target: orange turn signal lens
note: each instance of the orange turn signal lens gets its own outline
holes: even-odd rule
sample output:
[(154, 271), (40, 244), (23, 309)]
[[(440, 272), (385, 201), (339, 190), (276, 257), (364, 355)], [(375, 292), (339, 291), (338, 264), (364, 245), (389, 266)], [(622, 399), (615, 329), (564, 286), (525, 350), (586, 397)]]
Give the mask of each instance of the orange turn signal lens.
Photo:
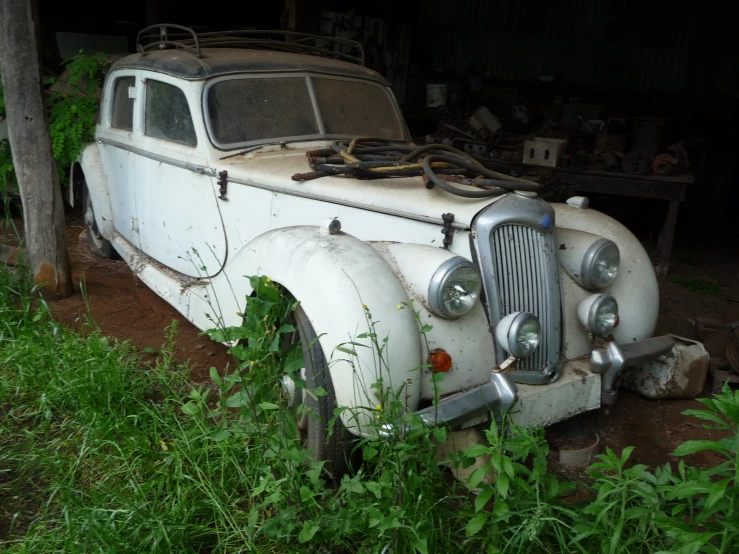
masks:
[(430, 354), (430, 363), (432, 367), (432, 371), (437, 372), (447, 372), (451, 369), (452, 365), (452, 358), (448, 353), (441, 349), (435, 349)]

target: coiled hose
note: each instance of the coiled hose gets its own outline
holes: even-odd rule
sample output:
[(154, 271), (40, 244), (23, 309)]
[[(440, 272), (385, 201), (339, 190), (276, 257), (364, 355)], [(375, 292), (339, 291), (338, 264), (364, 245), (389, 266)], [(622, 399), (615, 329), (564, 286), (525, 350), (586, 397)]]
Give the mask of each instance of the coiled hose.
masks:
[[(294, 174), (292, 180), (303, 181), (330, 175), (348, 175), (360, 179), (426, 176), (428, 189), (436, 186), (452, 194), (467, 198), (486, 198), (493, 197), (515, 190), (539, 192), (542, 188), (541, 184), (497, 172), (487, 168), (475, 158), (451, 146), (440, 144), (427, 144), (419, 147), (409, 143), (401, 143), (369, 137), (358, 137), (348, 143), (339, 141), (333, 143), (332, 147), (308, 152), (309, 164), (314, 172)], [(463, 188), (456, 186), (454, 182), (475, 188)]]

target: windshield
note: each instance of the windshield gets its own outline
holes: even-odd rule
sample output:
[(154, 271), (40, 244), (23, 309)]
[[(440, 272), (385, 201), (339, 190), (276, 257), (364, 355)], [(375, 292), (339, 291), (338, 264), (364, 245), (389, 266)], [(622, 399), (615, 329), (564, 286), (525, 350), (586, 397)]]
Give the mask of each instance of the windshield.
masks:
[(320, 76), (270, 76), (266, 77), (244, 77), (220, 79), (207, 86), (205, 94), (206, 122), (211, 139), (218, 148), (227, 149), (265, 141), (366, 136), (378, 137), (395, 140), (406, 139), (403, 124), (391, 95), (386, 87), (367, 82)]

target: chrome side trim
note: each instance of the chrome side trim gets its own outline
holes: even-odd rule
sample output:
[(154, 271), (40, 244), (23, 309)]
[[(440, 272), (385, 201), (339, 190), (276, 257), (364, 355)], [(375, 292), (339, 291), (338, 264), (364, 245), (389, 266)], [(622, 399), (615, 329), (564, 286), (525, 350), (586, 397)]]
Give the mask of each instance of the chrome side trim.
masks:
[[(503, 317), (514, 311), (530, 311), (539, 318), (542, 328), (542, 340), (538, 349), (531, 357), (519, 361), (518, 370), (513, 375), (514, 380), (527, 371), (535, 374), (523, 379), (529, 383), (533, 380), (545, 384), (558, 378), (562, 344), (562, 305), (553, 208), (543, 200), (516, 194), (508, 194), (481, 212), (473, 225), (473, 229), (488, 307), (491, 328), (495, 328)], [(496, 342), (496, 364), (502, 363), (506, 357), (503, 347)], [(543, 270), (544, 274), (537, 274), (534, 270)], [(499, 291), (499, 284), (507, 288)], [(513, 300), (521, 305), (510, 305)], [(539, 313), (533, 307), (541, 308)]]
[(99, 143), (106, 144), (141, 156), (162, 163), (190, 171), (210, 176), (216, 176), (216, 169), (194, 164), (193, 164), (158, 154), (130, 145), (117, 141), (103, 137), (99, 137), (95, 140)]

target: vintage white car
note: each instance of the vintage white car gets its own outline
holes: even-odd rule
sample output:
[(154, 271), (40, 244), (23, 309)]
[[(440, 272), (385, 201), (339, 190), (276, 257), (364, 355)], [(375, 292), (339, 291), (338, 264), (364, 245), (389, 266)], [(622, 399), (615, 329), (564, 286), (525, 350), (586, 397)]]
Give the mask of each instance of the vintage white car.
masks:
[[(120, 254), (137, 276), (201, 330), (214, 327), (208, 315), (221, 317), (223, 325), (239, 325), (251, 291), (248, 275), (267, 275), (301, 302), (297, 315), (306, 330), (300, 337), (317, 365), (304, 371), (309, 387), (322, 386), (330, 393), (315, 403), (321, 417), (309, 419), (305, 440), (317, 458), (339, 465), (345, 446), (343, 433), (327, 434), (327, 423), (334, 406), (347, 407), (339, 424), (354, 435), (364, 434), (378, 400), (367, 384), (378, 380), (376, 351), (358, 348), (354, 360), (336, 348), (366, 331), (369, 309), (380, 336), (389, 338), (382, 368), (385, 384), (406, 382), (407, 404), (428, 423), (460, 428), (488, 420), (490, 414), (513, 406), (513, 420), (525, 425), (547, 425), (614, 401), (614, 382), (622, 368), (656, 358), (672, 348), (672, 337), (652, 338), (658, 313), (658, 286), (650, 260), (638, 240), (623, 226), (576, 197), (565, 204), (549, 204), (530, 191), (499, 190), (497, 195), (471, 199), (437, 186), (428, 188), (419, 176), (360, 180), (340, 174), (293, 181), (294, 174), (310, 171), (306, 154), (364, 137), (376, 137), (411, 148), (407, 128), (387, 82), (378, 74), (295, 33), (287, 43), (261, 37), (238, 40), (236, 35), (199, 35), (178, 27), (190, 40), (176, 38), (162, 25), (161, 36), (114, 64), (105, 84), (95, 143), (86, 146), (72, 171), (82, 196), (91, 249), (102, 255)], [(438, 409), (430, 407), (434, 371), (445, 371)], [(432, 328), (423, 338), (413, 310)], [(295, 385), (286, 377), (283, 386), (291, 395)], [(456, 185), (456, 189), (479, 191), (479, 187)]]

